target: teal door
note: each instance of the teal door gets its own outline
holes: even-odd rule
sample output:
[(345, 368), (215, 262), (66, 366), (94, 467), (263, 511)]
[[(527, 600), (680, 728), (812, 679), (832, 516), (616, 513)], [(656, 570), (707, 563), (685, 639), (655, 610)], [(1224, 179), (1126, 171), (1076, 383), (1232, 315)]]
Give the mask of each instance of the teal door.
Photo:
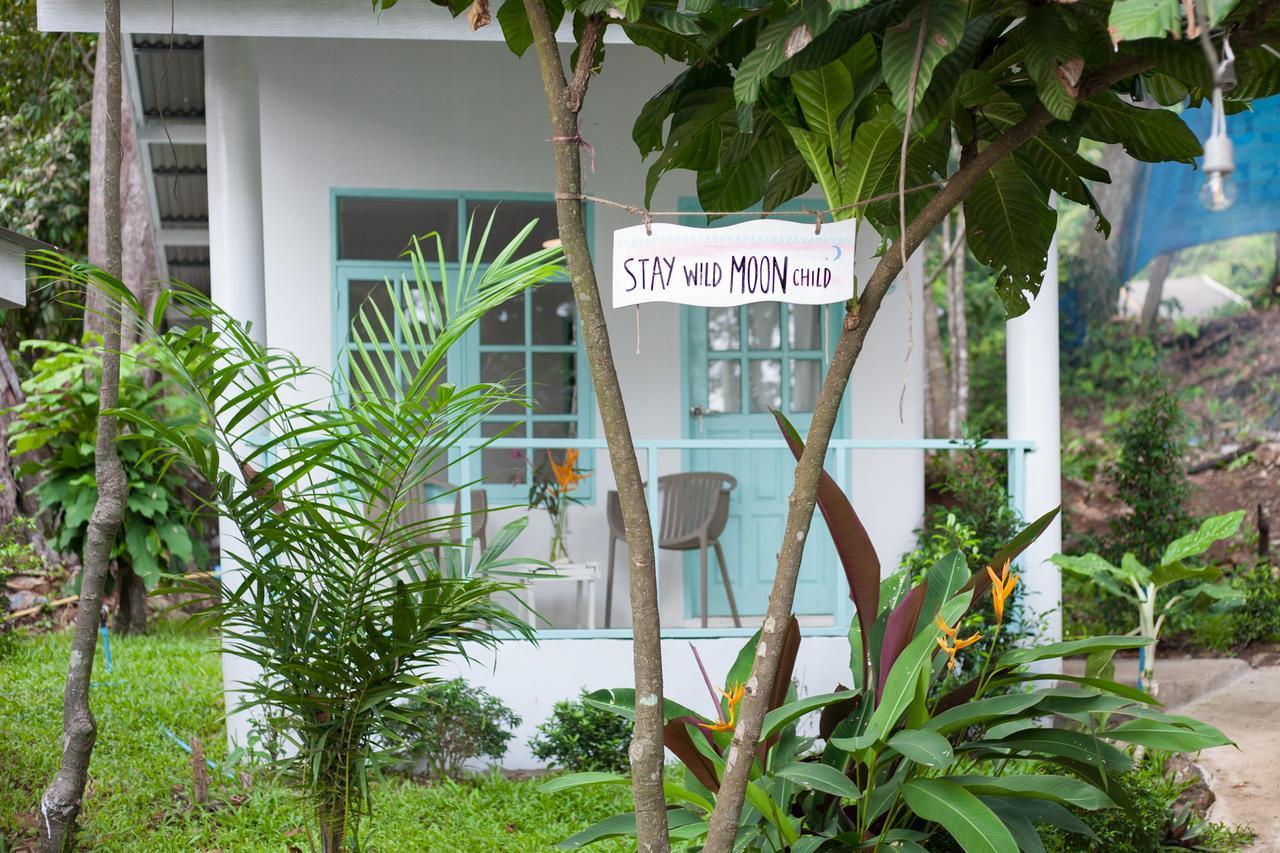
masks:
[[(802, 435), (806, 433), (825, 371), (822, 325), (827, 312), (816, 306), (758, 303), (730, 308), (685, 308), (687, 437), (694, 439), (777, 439), (781, 437), (770, 409), (785, 411)], [(719, 449), (711, 447), (686, 453), (686, 470), (726, 472), (739, 480), (730, 500), (731, 516), (722, 541), (738, 607), (743, 617), (764, 614), (776, 566), (794, 472), (794, 460), (786, 449)], [(817, 513), (806, 547), (794, 604), (796, 614), (829, 614), (833, 612), (837, 556)], [(698, 555), (685, 561), (684, 586), (687, 617), (701, 613)], [(710, 564), (709, 613), (729, 616), (727, 597), (714, 562)]]

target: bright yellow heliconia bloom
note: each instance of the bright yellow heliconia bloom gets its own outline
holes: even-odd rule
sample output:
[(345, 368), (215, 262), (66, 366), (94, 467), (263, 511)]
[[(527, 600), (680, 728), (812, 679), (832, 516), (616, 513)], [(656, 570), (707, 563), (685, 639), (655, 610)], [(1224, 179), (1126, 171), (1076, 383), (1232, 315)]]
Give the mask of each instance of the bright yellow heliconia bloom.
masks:
[(724, 698), (728, 700), (728, 720), (723, 719), (716, 723), (704, 723), (698, 724), (703, 728), (710, 731), (732, 731), (736, 723), (736, 710), (744, 696), (745, 688), (743, 684), (738, 683), (730, 686), (727, 692), (723, 690), (719, 691)]
[(1010, 562), (1006, 560), (1001, 573), (998, 577), (992, 567), (988, 566), (987, 571), (992, 584), (991, 591), (998, 625), (1002, 623), (1006, 602), (1012, 594), (1020, 575), (1016, 573), (1010, 576)]

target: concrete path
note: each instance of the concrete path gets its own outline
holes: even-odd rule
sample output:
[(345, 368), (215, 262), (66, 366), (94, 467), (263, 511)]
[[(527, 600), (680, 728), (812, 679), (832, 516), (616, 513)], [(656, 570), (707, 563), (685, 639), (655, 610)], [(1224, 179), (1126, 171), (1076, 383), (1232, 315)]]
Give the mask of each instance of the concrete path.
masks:
[(1240, 748), (1221, 747), (1205, 751), (1198, 762), (1210, 775), (1209, 784), (1216, 798), (1209, 812), (1210, 819), (1249, 827), (1258, 835), (1251, 851), (1280, 851), (1280, 665), (1248, 670), (1233, 680), (1175, 709), (1219, 728)]

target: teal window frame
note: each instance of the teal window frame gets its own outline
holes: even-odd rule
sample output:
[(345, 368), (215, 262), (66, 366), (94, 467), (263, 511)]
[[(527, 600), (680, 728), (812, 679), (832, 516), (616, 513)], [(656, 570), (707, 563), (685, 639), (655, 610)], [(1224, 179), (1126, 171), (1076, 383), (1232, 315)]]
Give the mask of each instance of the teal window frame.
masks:
[[(548, 193), (415, 190), (334, 187), (330, 193), (330, 230), (332, 278), (332, 347), (334, 372), (343, 399), (348, 399), (347, 377), (349, 345), (350, 286), (353, 281), (390, 281), (398, 292), (413, 270), (407, 261), (343, 259), (339, 255), (339, 200), (346, 198), (375, 198), (453, 201), (456, 205), (459, 249), (467, 231), (467, 203), (500, 203), (506, 201), (541, 202), (554, 206), (554, 195)], [(574, 423), (577, 439), (595, 439), (595, 401), (579, 318), (575, 315), (574, 344), (532, 344), (532, 289), (524, 292), (524, 344), (481, 344), (479, 323), (466, 332), (446, 365), (446, 380), (463, 388), (480, 382), (482, 353), (523, 353), (526, 381), (532, 381), (535, 354), (574, 354), (576, 412), (570, 414), (531, 412), (523, 414), (497, 414), (485, 419), (484, 423), (526, 423), (525, 436), (509, 434), (503, 438), (539, 440), (531, 436), (537, 423)], [(491, 480), (483, 483), (492, 503), (521, 503), (528, 498), (528, 485)], [(585, 217), (589, 247), (594, 253), (594, 208), (588, 203)], [(588, 478), (574, 494), (579, 500), (588, 501), (594, 498), (593, 478)], [(398, 327), (395, 341), (379, 344), (380, 349), (390, 353), (403, 346)], [(594, 453), (586, 449), (582, 450), (580, 467), (592, 468)], [(548, 280), (552, 283), (569, 283), (567, 273)], [(456, 261), (445, 264), (451, 275), (459, 270)], [(540, 451), (533, 452), (535, 466)], [(470, 436), (480, 437), (479, 427)], [(473, 465), (483, 465), (480, 456)]]

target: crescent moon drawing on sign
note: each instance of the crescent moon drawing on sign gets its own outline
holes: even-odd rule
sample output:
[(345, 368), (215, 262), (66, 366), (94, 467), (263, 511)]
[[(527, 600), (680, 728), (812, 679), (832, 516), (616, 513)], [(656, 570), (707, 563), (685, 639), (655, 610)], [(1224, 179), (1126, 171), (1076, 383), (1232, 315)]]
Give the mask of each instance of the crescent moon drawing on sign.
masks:
[(836, 254), (832, 260), (835, 261), (839, 260), (842, 255), (842, 251), (839, 244), (833, 244)]

